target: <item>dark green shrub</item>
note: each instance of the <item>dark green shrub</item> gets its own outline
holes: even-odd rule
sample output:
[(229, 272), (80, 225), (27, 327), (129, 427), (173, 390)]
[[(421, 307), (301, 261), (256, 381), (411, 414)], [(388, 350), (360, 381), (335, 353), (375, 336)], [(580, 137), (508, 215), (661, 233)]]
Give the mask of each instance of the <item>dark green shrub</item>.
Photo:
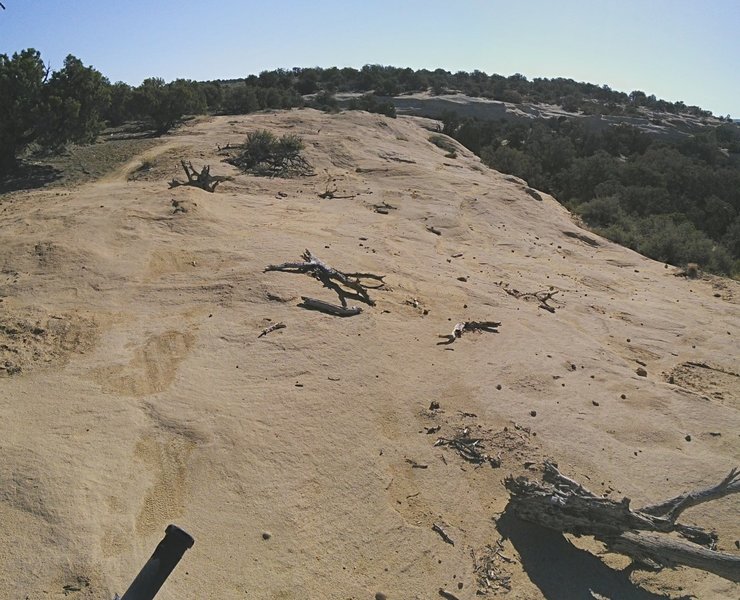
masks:
[(16, 157), (32, 142), (46, 149), (55, 149), (69, 142), (88, 142), (93, 140), (103, 127), (102, 115), (109, 101), (108, 82), (99, 72), (90, 67), (85, 67), (80, 60), (71, 55), (66, 57), (63, 68), (47, 78), (48, 72), (38, 51), (29, 49), (11, 56), (0, 55), (0, 142), (0, 171), (9, 170), (15, 163)]
[(226, 114), (245, 114), (256, 111), (260, 109), (260, 104), (254, 87), (242, 84), (228, 86), (224, 91), (223, 108)]
[(160, 78), (148, 78), (138, 87), (133, 92), (132, 104), (135, 114), (150, 121), (153, 126), (158, 133), (164, 133), (173, 127), (187, 114), (199, 114), (205, 112), (206, 106), (205, 96), (195, 83), (187, 80), (177, 80), (167, 84)]
[(279, 138), (267, 130), (258, 130), (249, 133), (245, 142), (237, 155), (231, 157), (228, 161), (245, 172), (274, 177), (283, 177), (293, 175), (308, 175), (313, 173), (311, 166), (301, 154), (304, 147), (303, 141), (298, 136), (291, 134), (284, 135)]
[(39, 52), (33, 49), (28, 49), (9, 57), (4, 54), (0, 55), (0, 117), (0, 172), (9, 169), (15, 162), (16, 155), (29, 143), (37, 137), (34, 127), (42, 111), (42, 94), (46, 69)]
[(435, 134), (428, 138), (431, 143), (448, 153), (448, 155), (455, 155), (448, 157), (452, 158), (456, 157), (456, 148), (455, 144), (451, 141), (449, 137), (439, 134)]
[(484, 163), (493, 168), (502, 172), (514, 175), (528, 182), (529, 185), (540, 189), (544, 189), (541, 182), (543, 176), (541, 168), (537, 161), (523, 151), (513, 148), (509, 145), (501, 145), (496, 149), (492, 146), (484, 147), (481, 153), (481, 158)]
[(607, 196), (605, 197), (598, 197), (581, 204), (577, 207), (576, 211), (584, 220), (589, 225), (597, 227), (607, 227), (619, 222), (623, 214), (618, 197), (614, 196)]
[(333, 113), (339, 112), (339, 104), (334, 95), (326, 91), (323, 91), (316, 94), (313, 99), (309, 103), (309, 107), (320, 110), (324, 112)]
[(353, 98), (348, 105), (348, 110), (362, 110), (373, 113), (382, 114), (392, 118), (396, 118), (396, 112), (395, 105), (389, 101), (384, 102), (380, 101), (372, 94), (366, 94), (357, 98)]

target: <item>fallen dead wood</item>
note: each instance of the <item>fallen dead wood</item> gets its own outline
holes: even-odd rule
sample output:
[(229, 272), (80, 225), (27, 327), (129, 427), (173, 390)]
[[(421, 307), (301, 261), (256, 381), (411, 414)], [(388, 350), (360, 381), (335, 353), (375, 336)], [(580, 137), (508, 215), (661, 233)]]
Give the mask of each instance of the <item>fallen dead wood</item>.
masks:
[(354, 316), (360, 314), (363, 310), (359, 307), (347, 307), (336, 305), (323, 301), (303, 296), (302, 297), (302, 302), (299, 306), (310, 310), (314, 310), (335, 316), (344, 317)]
[(262, 332), (257, 337), (260, 338), (276, 330), (288, 327), (282, 322), (277, 323), (273, 324), (266, 328), (262, 330)]
[(511, 591), (511, 576), (504, 573), (499, 563), (504, 562), (510, 564), (515, 562), (513, 559), (505, 555), (503, 551), (503, 537), (496, 542), (496, 546), (488, 545), (478, 553), (471, 549), (471, 556), (473, 560), (474, 570), (478, 586), (477, 595), (486, 595), (489, 590), (499, 588)]
[(210, 173), (210, 165), (205, 165), (199, 174), (192, 165), (192, 163), (181, 160), (181, 164), (188, 180), (184, 182), (174, 179), (169, 184), (170, 188), (181, 186), (194, 186), (209, 192), (213, 193), (218, 184), (232, 178), (227, 176), (212, 176)]
[(376, 213), (383, 214), (389, 214), (389, 210), (396, 210), (399, 208), (390, 204), (385, 201), (381, 202), (383, 203), (373, 205), (373, 208)]
[(499, 284), (500, 287), (508, 294), (518, 299), (523, 299), (532, 298), (538, 301), (540, 308), (549, 312), (554, 313), (556, 308), (547, 303), (560, 291), (552, 289), (534, 292), (522, 292), (516, 289), (508, 287), (508, 285)]
[(479, 465), (489, 463), (493, 468), (497, 468), (501, 466), (501, 459), (500, 455), (494, 457), (484, 452), (485, 448), (482, 438), (474, 438), (470, 437), (470, 429), (466, 427), (460, 431), (459, 435), (452, 438), (439, 437), (433, 446), (444, 446), (452, 448), (464, 459), (469, 462)]
[(462, 337), (463, 333), (472, 331), (498, 333), (497, 329), (501, 324), (500, 322), (488, 321), (479, 322), (477, 321), (468, 321), (464, 322), (460, 322), (455, 325), (451, 334), (447, 335), (439, 335), (438, 337), (443, 338), (448, 341), (438, 342), (437, 345), (447, 345), (451, 344), (457, 339)]
[(330, 190), (330, 184), (327, 183), (324, 193), (318, 193), (318, 197), (324, 199), (350, 199), (354, 198), (359, 194), (349, 194), (341, 195), (337, 193), (338, 190), (336, 184)]
[[(344, 273), (333, 268), (316, 257), (307, 248), (302, 256), (304, 262), (288, 262), (276, 265), (269, 265), (265, 268), (265, 272), (272, 271), (279, 271), (297, 273), (308, 273), (320, 281), (328, 288), (336, 292), (343, 308), (347, 308), (347, 299), (351, 298), (374, 307), (375, 303), (370, 297), (368, 290), (382, 288), (384, 284), (384, 277), (370, 273)], [(373, 280), (380, 283), (374, 287), (362, 282), (366, 279)], [(356, 311), (351, 314), (358, 314), (359, 309), (351, 309)]]
[(589, 535), (604, 543), (609, 550), (631, 556), (636, 565), (654, 568), (688, 566), (710, 572), (734, 582), (740, 582), (740, 556), (716, 551), (717, 534), (697, 527), (677, 523), (677, 518), (684, 509), (740, 491), (740, 472), (735, 468), (717, 485), (684, 494), (661, 503), (634, 510), (630, 508), (630, 498), (624, 498), (619, 502), (595, 495), (583, 486), (561, 474), (554, 463), (545, 462), (542, 482), (533, 482), (524, 477), (508, 477), (504, 483), (510, 494), (510, 501), (506, 510), (523, 520), (557, 531), (579, 535)]
[(434, 523), (432, 527), (432, 530), (439, 534), (443, 541), (453, 546), (455, 545), (453, 540), (446, 532), (440, 524)]

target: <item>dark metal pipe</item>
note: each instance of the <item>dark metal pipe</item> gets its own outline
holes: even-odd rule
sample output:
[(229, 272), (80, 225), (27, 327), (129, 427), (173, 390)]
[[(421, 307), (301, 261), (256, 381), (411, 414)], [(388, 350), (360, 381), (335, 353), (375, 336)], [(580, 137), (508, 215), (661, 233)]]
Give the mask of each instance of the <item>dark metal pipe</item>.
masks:
[(175, 525), (170, 524), (166, 528), (164, 537), (123, 596), (120, 600), (152, 600), (187, 550), (193, 546), (195, 540), (186, 532)]

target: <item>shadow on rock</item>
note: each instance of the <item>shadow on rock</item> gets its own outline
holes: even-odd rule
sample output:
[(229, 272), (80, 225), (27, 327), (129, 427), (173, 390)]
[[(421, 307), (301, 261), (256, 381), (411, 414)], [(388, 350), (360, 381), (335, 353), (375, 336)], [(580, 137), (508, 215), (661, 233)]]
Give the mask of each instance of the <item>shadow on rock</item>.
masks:
[[(532, 582), (537, 586), (547, 600), (593, 600), (600, 597), (616, 600), (668, 600), (670, 596), (650, 592), (635, 585), (629, 578), (629, 569), (622, 571), (615, 571), (603, 563), (599, 558), (588, 552), (575, 547), (561, 533), (522, 521), (505, 513), (498, 521), (498, 529), (502, 536), (510, 540), (521, 558), (523, 568)], [(680, 600), (690, 600), (685, 595)]]

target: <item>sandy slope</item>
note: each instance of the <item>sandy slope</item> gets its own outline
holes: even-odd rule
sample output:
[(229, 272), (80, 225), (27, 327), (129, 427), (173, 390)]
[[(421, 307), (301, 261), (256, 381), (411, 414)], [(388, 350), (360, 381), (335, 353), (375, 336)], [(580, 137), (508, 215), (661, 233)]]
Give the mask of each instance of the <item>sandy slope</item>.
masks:
[[(105, 598), (124, 591), (171, 521), (189, 530), (197, 540), (159, 596), (164, 599), (371, 599), (380, 591), (390, 599), (435, 599), (441, 586), (465, 600), (478, 597), (473, 561), (501, 537), (495, 519), (505, 506), (504, 475), (525, 472), (524, 462), (553, 457), (565, 472), (599, 491), (645, 503), (718, 479), (740, 461), (739, 285), (719, 279), (686, 280), (666, 267), (579, 229), (552, 197), (535, 200), (520, 181), (486, 169), (464, 148), (454, 160), (430, 143), (422, 119), (392, 119), (355, 112), (331, 116), (307, 110), (277, 114), (214, 118), (193, 123), (103, 181), (64, 191), (38, 191), (0, 199), (0, 590), (2, 599)], [(634, 577), (647, 591), (578, 549), (503, 528), (517, 542), (504, 541), (504, 553), (516, 562), (493, 561), (498, 573), (512, 577), (511, 598), (585, 598), (589, 588), (613, 598), (738, 597), (740, 589), (719, 578), (689, 569)], [(301, 294), (332, 300), (332, 293), (308, 276), (262, 271), (267, 264), (298, 259), (305, 247), (339, 269), (386, 274), (387, 288), (373, 292), (378, 305), (349, 320), (298, 309)], [(241, 176), (216, 156), (216, 144), (237, 143), (256, 126), (303, 135), (317, 177), (287, 180)], [(503, 468), (476, 468), (433, 442), (463, 426), (478, 429), (492, 454), (501, 453)], [(180, 158), (211, 163), (215, 173), (236, 175), (212, 195), (193, 188), (166, 189)], [(726, 498), (685, 517), (720, 531), (722, 547), (731, 551), (740, 535), (737, 499)], [(468, 334), (450, 346), (436, 345), (458, 320), (501, 320), (500, 333)], [(504, 283), (525, 292), (556, 287), (554, 315), (504, 292)], [(353, 199), (319, 199), (329, 177)], [(441, 522), (456, 544), (448, 545), (430, 527)], [(257, 339), (269, 322), (284, 321), (288, 327)], [(155, 165), (135, 181), (128, 179), (145, 159)], [(384, 201), (398, 208), (383, 216), (372, 209)], [(627, 564), (621, 557), (603, 557), (615, 569)], [(635, 374), (641, 360), (649, 376)]]

